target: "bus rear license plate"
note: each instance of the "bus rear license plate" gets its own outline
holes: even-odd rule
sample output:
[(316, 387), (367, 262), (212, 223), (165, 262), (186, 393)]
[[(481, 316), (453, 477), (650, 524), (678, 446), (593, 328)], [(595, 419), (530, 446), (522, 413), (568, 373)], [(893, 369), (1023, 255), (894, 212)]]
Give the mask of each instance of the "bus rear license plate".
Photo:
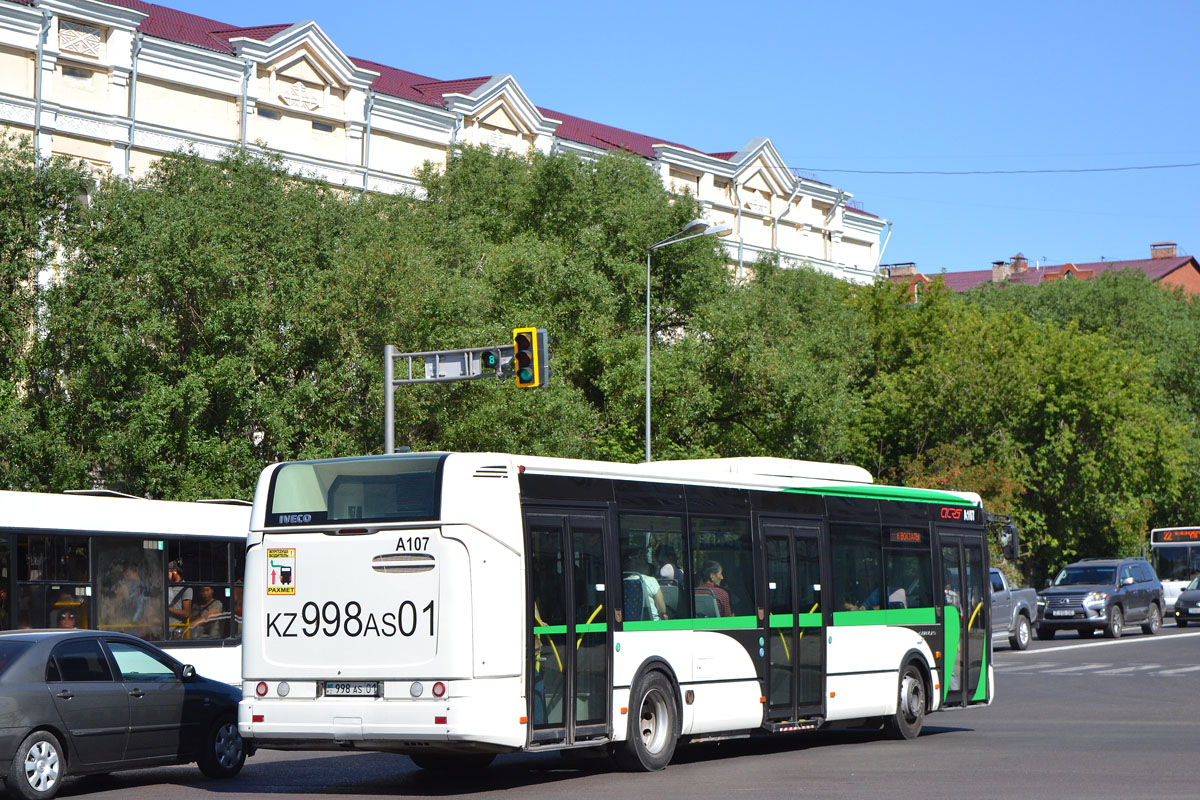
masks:
[(1051, 616), (1060, 617), (1070, 617), (1074, 615), (1074, 612), (1070, 610), (1055, 610), (1051, 612)]
[(325, 683), (325, 696), (367, 696), (371, 697), (378, 696), (379, 690), (378, 682), (330, 682)]

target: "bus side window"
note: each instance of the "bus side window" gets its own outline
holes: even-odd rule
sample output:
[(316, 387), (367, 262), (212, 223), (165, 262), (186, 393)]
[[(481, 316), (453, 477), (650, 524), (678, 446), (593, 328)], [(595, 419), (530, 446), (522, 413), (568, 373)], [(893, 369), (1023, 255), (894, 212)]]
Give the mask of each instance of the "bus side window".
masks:
[(690, 594), (687, 590), (691, 578), (682, 567), (684, 550), (683, 519), (674, 515), (621, 513), (619, 517), (618, 542), (622, 577), (623, 605), (626, 621), (649, 620), (659, 616), (658, 603), (662, 602), (668, 619), (685, 618), (690, 615)]
[[(701, 616), (701, 604), (707, 603), (698, 590), (707, 588), (717, 601), (720, 616), (745, 616), (754, 614), (754, 573), (749, 521), (744, 518), (690, 517), (692, 559), (691, 563), (696, 587), (697, 617)], [(720, 566), (719, 573), (713, 565)]]
[(874, 610), (883, 607), (882, 596), (883, 587), (881, 534), (879, 526), (845, 523), (831, 523), (830, 527), (835, 611)]

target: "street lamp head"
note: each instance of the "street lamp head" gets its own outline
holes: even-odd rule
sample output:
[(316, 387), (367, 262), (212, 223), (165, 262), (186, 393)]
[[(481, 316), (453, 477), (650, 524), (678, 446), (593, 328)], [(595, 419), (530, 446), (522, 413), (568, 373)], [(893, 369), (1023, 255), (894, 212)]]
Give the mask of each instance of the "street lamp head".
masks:
[(726, 224), (707, 226), (703, 233), (705, 235), (711, 235), (719, 237), (725, 237), (731, 234), (733, 229), (730, 225)]
[(697, 218), (692, 220), (680, 231), (678, 235), (684, 235), (703, 232), (707, 233), (707, 229), (710, 225), (705, 219)]

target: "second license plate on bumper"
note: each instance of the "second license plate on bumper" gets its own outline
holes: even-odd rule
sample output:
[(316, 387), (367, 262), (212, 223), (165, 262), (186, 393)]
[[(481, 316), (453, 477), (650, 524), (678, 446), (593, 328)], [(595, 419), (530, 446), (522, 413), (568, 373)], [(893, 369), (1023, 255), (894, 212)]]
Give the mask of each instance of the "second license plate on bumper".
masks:
[(379, 684), (375, 681), (366, 682), (362, 681), (328, 681), (325, 685), (325, 696), (334, 696), (376, 697), (379, 693)]

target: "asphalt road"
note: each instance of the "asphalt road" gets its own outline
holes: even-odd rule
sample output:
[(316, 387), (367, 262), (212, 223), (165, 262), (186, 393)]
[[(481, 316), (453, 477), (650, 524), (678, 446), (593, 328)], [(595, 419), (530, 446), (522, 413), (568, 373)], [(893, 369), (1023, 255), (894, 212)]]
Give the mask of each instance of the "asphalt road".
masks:
[(258, 753), (234, 781), (206, 782), (195, 767), (171, 767), (68, 780), (60, 796), (144, 800), (226, 797), (269, 798), (367, 798), (385, 796), (498, 798), (592, 797), (610, 799), (775, 797), (840, 798), (1088, 798), (1200, 798), (1200, 631), (1167, 626), (1155, 638), (1132, 632), (1119, 640), (1080, 639), (1068, 633), (1050, 642), (1035, 641), (1025, 653), (999, 648), (995, 654), (997, 698), (991, 707), (935, 714), (927, 720), (924, 734), (916, 741), (889, 741), (869, 731), (830, 731), (784, 738), (746, 740), (682, 747), (667, 770), (651, 774), (616, 773), (607, 760), (565, 758), (552, 754), (502, 756), (481, 778), (443, 779), (424, 774), (405, 757), (383, 754)]

